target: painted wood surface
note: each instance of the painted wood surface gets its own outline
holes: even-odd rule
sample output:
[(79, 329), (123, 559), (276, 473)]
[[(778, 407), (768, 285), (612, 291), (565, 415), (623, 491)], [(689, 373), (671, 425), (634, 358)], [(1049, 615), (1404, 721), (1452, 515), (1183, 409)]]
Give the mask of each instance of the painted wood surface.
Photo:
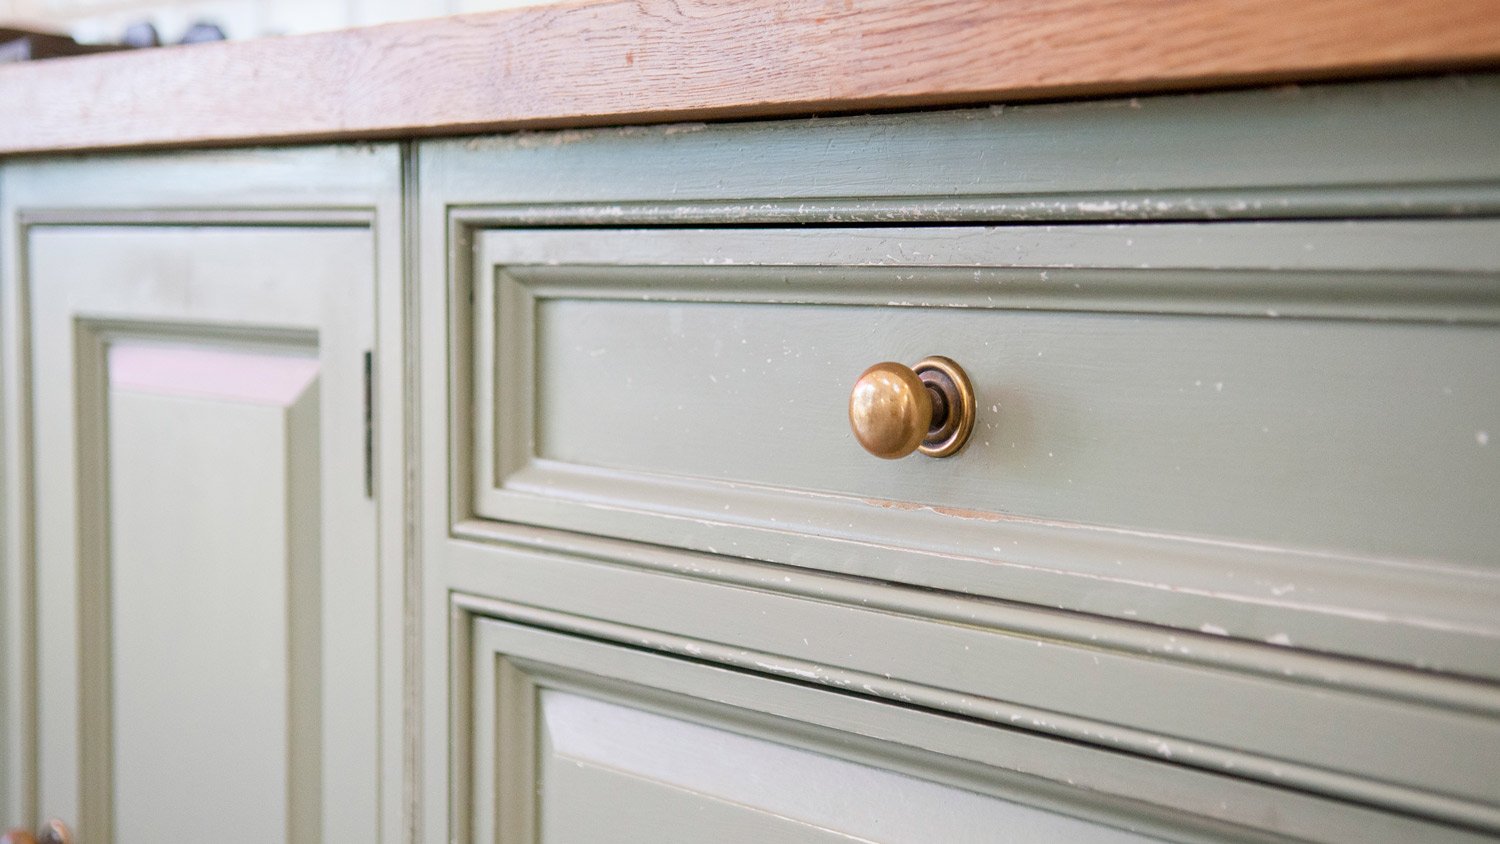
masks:
[[(1014, 570), (1077, 569), (1092, 584), (1158, 583), (1260, 605), (1255, 623), (1303, 627), (1287, 615), (1327, 616), (1358, 607), (1410, 628), (1445, 627), (1466, 631), (1412, 659), (1426, 665), (1496, 675), (1500, 666), (1482, 664), (1497, 600), (1492, 568), (1500, 457), (1487, 448), (1488, 430), (1500, 426), (1500, 385), (1480, 362), (1500, 356), (1483, 296), (1500, 257), (1481, 246), (1500, 239), (1480, 222), (941, 229), (689, 230), (485, 234), (478, 276), (498, 279), (475, 292), (476, 514), (1015, 598)], [(966, 365), (978, 388), (982, 420), (975, 440), (954, 459), (878, 462), (853, 445), (844, 412), (852, 379), (874, 360), (913, 360), (942, 352)], [(1400, 311), (1408, 288), (1464, 278), (1478, 297), (1439, 315)], [(1037, 522), (1099, 526), (1091, 561), (1042, 538)], [(1396, 323), (1372, 326), (1358, 300), (1373, 300), (1361, 274), (1379, 268), (1392, 280), (1392, 298), (1374, 304)], [(1303, 646), (1285, 628), (1247, 634), (1234, 608), (1201, 627)], [(1140, 540), (1169, 534), (1243, 546), (1196, 549)], [(1391, 577), (1421, 579), (1403, 599), (1386, 594)], [(930, 564), (913, 569), (898, 548), (931, 552)], [(1414, 360), (1448, 380), (1430, 384), (1408, 369)], [(1405, 560), (1445, 561), (1409, 576)]]
[[(378, 799), (375, 623), (374, 508), (363, 491), (361, 354), (371, 341), (370, 236), (363, 230), (285, 231), (95, 229), (58, 226), (34, 232), (30, 240), (35, 412), (49, 423), (35, 432), (39, 630), (39, 807), (45, 816), (72, 818), (86, 840), (155, 841), (187, 829), (214, 838), (241, 829), (251, 840), (279, 830), (293, 841), (376, 836)], [(151, 392), (96, 371), (96, 358), (152, 341), (182, 344), (157, 354), (158, 368), (198, 355), (219, 384), (217, 394), (202, 394), (183, 375)], [(287, 343), (320, 361), (306, 388), (265, 400), (256, 384), (274, 364), (248, 350)]]
[[(1447, 424), (1404, 426), (1409, 413), (1443, 412), (1422, 392), (1436, 370), (1474, 377), (1472, 416), (1492, 417), (1496, 259), (1489, 219), (1500, 206), (1500, 83), (1476, 77), (867, 118), (526, 135), (424, 143), (419, 152), (421, 278), (449, 278), (449, 289), (421, 288), (423, 471), (429, 494), (423, 502), (426, 573), (424, 663), (467, 654), (471, 613), (629, 646), (586, 663), (588, 675), (609, 676), (643, 649), (731, 667), (747, 685), (748, 708), (769, 712), (765, 675), (836, 691), (900, 720), (908, 706), (998, 727), (971, 743), (1064, 738), (1080, 758), (995, 750), (989, 771), (1025, 769), (1141, 805), (1167, 804), (1222, 824), (1209, 837), (1277, 835), (1323, 840), (1482, 838), (1500, 831), (1495, 771), (1494, 561), (1488, 521), (1461, 501), (1437, 515), (1372, 517), (1384, 501), (1414, 503), (1412, 477), (1441, 495), (1488, 497), (1496, 481), (1480, 476), (1488, 423), (1463, 429), (1452, 449), (1391, 453)], [(1144, 507), (1174, 480), (1162, 456), (1196, 454), (1204, 485), (1158, 515), (1208, 514), (1233, 534), (1307, 490), (1249, 478), (1267, 461), (1289, 471), (1321, 466), (1313, 486), (1364, 479), (1326, 501), (1281, 511), (1253, 538), (1207, 540), (1182, 525), (1096, 529), (1073, 515), (959, 520), (1026, 496), (992, 463), (968, 476), (960, 463), (842, 465), (842, 400), (857, 371), (877, 358), (934, 353), (928, 338), (972, 345), (977, 366), (1036, 373), (1026, 397), (1087, 383), (1029, 436), (1094, 433), (1113, 442), (1086, 464), (1152, 457), (1164, 466), (1099, 497), (1103, 507)], [(1232, 380), (1178, 375), (1211, 362), (1247, 375), (1266, 392), (1228, 416), (1275, 412), (1300, 435), (1252, 448), (1259, 424), (1228, 449), (1264, 457), (1243, 465), (1212, 449), (1236, 424), (1212, 417)], [(443, 781), (470, 795), (476, 768), (428, 746), (427, 835), (464, 835), (469, 814), (437, 807)], [(457, 675), (424, 691), (427, 731), (472, 741), (468, 702), (485, 681)], [(1384, 531), (1418, 531), (1454, 517), (1470, 521), (1431, 534), (1438, 543), (1475, 540), (1463, 555), (1362, 546)], [(1185, 775), (1275, 789), (1269, 814)], [(874, 487), (891, 507), (868, 507), (865, 542), (837, 506)], [(1393, 481), (1371, 509), (1340, 501), (1389, 467)], [(1279, 542), (1300, 526), (1329, 539), (1347, 515), (1349, 531), (1330, 545)], [(1106, 758), (1159, 765), (1109, 784)], [(659, 664), (631, 681), (649, 689), (680, 689)], [(500, 785), (496, 805), (524, 806), (526, 787)], [(1302, 453), (1310, 427), (1348, 434)], [(864, 350), (840, 381), (831, 374), (847, 346)], [(1065, 473), (1054, 476), (1060, 501), (1082, 502)], [(739, 519), (757, 519), (763, 545), (753, 550)], [(1360, 441), (1382, 456), (1333, 460)], [(813, 402), (834, 408), (829, 429), (816, 428)], [(1180, 328), (1202, 343), (1152, 345)], [(1420, 457), (1439, 453), (1449, 468), (1429, 474)], [(938, 748), (940, 731), (922, 728), (917, 745)], [(748, 379), (722, 390), (708, 375)], [(913, 538), (945, 549), (913, 554)], [(442, 589), (470, 595), (444, 607)], [(797, 440), (775, 426), (813, 431)]]
[(433, 141), (421, 145), (421, 185), (424, 195), (475, 208), (467, 217), (534, 225), (717, 224), (1056, 221), (1393, 217), (1475, 214), (1495, 209), (1494, 184), (1500, 153), (1493, 141), (1500, 104), (1500, 78), (1492, 75), (1370, 84), (1314, 86), (1218, 94), (1151, 97), (938, 112), (933, 114), (586, 130)]
[[(973, 719), (999, 728), (1070, 740), (1079, 746), (1304, 791), (1493, 832), (1500, 828), (1495, 772), (1497, 699), (1493, 685), (1376, 667), (1365, 673), (1339, 660), (1200, 633), (1192, 634), (1030, 611), (1016, 611), (959, 595), (916, 601), (896, 587), (718, 560), (707, 555), (648, 553), (616, 557), (610, 543), (582, 541), (552, 545), (543, 534), (534, 550), (501, 553), (468, 543), (451, 553), (450, 569), (477, 594), (507, 596), (504, 606), (474, 603), (474, 609), (574, 633), (716, 662), (741, 670)], [(1218, 817), (1223, 807), (1184, 795), (1181, 805)]]
[[(1006, 109), (911, 118), (877, 118), (433, 143), (423, 153), (424, 215), (450, 214), (448, 270), (430, 247), (428, 274), (454, 272), (447, 322), (453, 382), (453, 517), (466, 535), (495, 535), (464, 517), (477, 514), (800, 565), (1493, 678), (1492, 478), (1493, 350), (1495, 239), (1482, 215), (1497, 198), (1500, 85), (1481, 79)], [(872, 462), (850, 444), (842, 409), (851, 380), (872, 361), (937, 353), (958, 342), (984, 379), (987, 436), (950, 461)], [(1345, 217), (1345, 221), (1225, 223), (1255, 217)], [(1439, 371), (1472, 384), (1427, 383)], [(1041, 219), (1055, 225), (981, 226)], [(970, 228), (930, 226), (956, 216)], [(803, 229), (739, 225), (801, 222)]]
[[(1109, 583), (1127, 615), (1171, 588), (1199, 594), (1200, 629), (1494, 676), (1494, 583), (1500, 459), (1487, 440), (1500, 423), (1500, 380), (1483, 362), (1500, 358), (1490, 291), (1500, 234), (1485, 222), (987, 228), (494, 232), (483, 236), (475, 302), (475, 514), (1014, 599), (1029, 594), (1018, 573), (1072, 572), (1085, 592)], [(914, 361), (933, 352), (956, 358), (975, 380), (981, 418), (974, 441), (955, 458), (874, 460), (853, 444), (844, 413), (853, 378), (876, 360)], [(1407, 288), (1432, 288), (1427, 279), (1467, 286), (1478, 298), (1446, 297), (1447, 313), (1403, 312)], [(1371, 615), (1412, 635), (1405, 647), (1368, 646)], [(1292, 635), (1311, 620), (1350, 631), (1340, 643)], [(1363, 280), (1374, 269), (1391, 282), (1391, 298), (1377, 301)], [(1393, 578), (1411, 584), (1399, 597), (1388, 594)], [(1391, 322), (1365, 322), (1377, 310)]]
[[(35, 615), (6, 613), (6, 637), (26, 658), (4, 665), (19, 706), (6, 709), (6, 757), (17, 762), (5, 802), (15, 820), (64, 817), (86, 842), (163, 840), (185, 834), (217, 840), (380, 840), (399, 823), (402, 745), (401, 566), (381, 564), (378, 511), (401, 503), (371, 498), (366, 478), (366, 351), (399, 373), (400, 328), (383, 350), (375, 337), (400, 321), (400, 310), (377, 311), (376, 287), (398, 278), (397, 149), (385, 148), (34, 164), (6, 169), (7, 258), (5, 292), (7, 455), (5, 578), (33, 596)], [(379, 392), (377, 453), (401, 437), (399, 388)], [(400, 477), (398, 456), (375, 471), (376, 490)], [(399, 517), (389, 555), (399, 562)]]
[[(123, 341), (110, 346), (107, 402), (109, 486), (109, 550), (112, 764), (114, 842), (149, 842), (180, 835), (201, 839), (224, 838), (230, 828), (245, 840), (320, 840), (322, 811), (320, 701), (322, 591), (319, 512), (319, 401), (315, 365), (293, 388), (275, 396), (257, 395), (253, 370), (277, 367), (287, 356), (216, 353), (217, 396), (193, 390), (183, 377), (152, 384), (122, 382), (120, 352), (132, 348)], [(198, 348), (172, 345), (154, 357), (190, 358)]]
[(682, 842), (846, 842), (852, 839), (893, 842), (993, 842), (996, 836), (1035, 842), (1139, 842), (1158, 840), (1076, 820), (885, 769), (873, 764), (844, 760), (801, 747), (804, 742), (789, 734), (777, 742), (739, 734), (721, 725), (705, 725), (567, 691), (543, 689), (537, 697), (538, 767), (535, 773), (541, 803), (538, 841)]
[[(135, 530), (116, 537), (49, 526), (52, 511), (82, 524), (156, 525), (151, 501), (114, 504), (73, 492), (116, 485), (175, 488), (170, 461), (104, 461), (78, 447), (144, 438), (183, 381), (109, 368), (97, 337), (118, 352), (162, 345), (152, 307), (191, 293), (165, 339), (216, 361), (214, 386), (239, 397), (227, 420), (172, 413), (200, 445), (251, 420), (252, 450), (292, 449), (242, 399), (262, 394), (215, 356), (332, 349), (354, 315), (375, 313), (375, 504), (364, 498), (363, 471), (268, 479), (256, 487), (279, 501), (356, 474), (357, 504), (379, 514), (377, 549), (322, 580), (366, 597), (320, 593), (327, 630), (366, 627), (363, 645), (323, 664), (378, 675), (360, 700), (379, 702), (372, 721), (322, 717), (323, 748), (340, 742), (330, 730), (379, 735), (376, 755), (327, 757), (323, 770), (378, 772), (380, 834), (400, 835), (405, 817), (428, 840), (463, 839), (486, 800), (512, 817), (532, 806), (538, 759), (550, 751), (517, 738), (485, 761), (486, 731), (545, 724), (548, 694), (616, 707), (588, 710), (606, 721), (789, 748), (1170, 840), (1479, 840), (1499, 832), (1491, 557), (1460, 506), (1447, 534), (1390, 517), (1365, 533), (1278, 510), (1313, 554), (1203, 535), (1199, 526), (1163, 522), (1157, 536), (1135, 514), (1105, 532), (1064, 507), (1046, 524), (1006, 526), (1053, 567), (1110, 567), (1128, 558), (1142, 578), (1054, 580), (1007, 551), (1014, 577), (991, 593), (953, 574), (966, 561), (951, 550), (919, 555), (902, 542), (974, 544), (931, 512), (881, 508), (878, 528), (900, 541), (827, 544), (833, 531), (760, 527), (787, 555), (746, 553), (723, 518), (699, 519), (706, 496), (689, 482), (671, 501), (679, 527), (630, 534), (668, 467), (676, 478), (712, 474), (700, 453), (659, 451), (655, 430), (584, 413), (590, 390), (635, 418), (649, 411), (613, 377), (639, 367), (706, 375), (712, 339), (744, 322), (740, 336), (774, 359), (786, 337), (778, 314), (811, 338), (827, 323), (844, 344), (873, 343), (854, 312), (882, 314), (885, 323), (981, 348), (985, 340), (1046, 337), (1043, 358), (997, 357), (1046, 386), (1218, 365), (1264, 376), (1251, 408), (1309, 406), (1319, 373), (1329, 368), (1351, 378), (1318, 406), (1356, 457), (1389, 446), (1389, 424), (1422, 443), (1443, 467), (1430, 477), (1415, 452), (1358, 469), (1428, 479), (1433, 501), (1377, 484), (1395, 503), (1421, 508), (1452, 492), (1432, 480), (1439, 472), (1489, 494), (1486, 464), (1458, 459), (1437, 436), (1453, 412), (1489, 412), (1495, 257), (1490, 218), (1500, 209), (1500, 83), (1490, 77), (1091, 103), (1047, 104), (967, 113), (491, 137), (418, 147), (403, 176), (410, 205), (397, 206), (396, 151), (387, 146), (6, 164), (4, 265), (5, 760), (19, 760), (3, 800), (26, 816), (70, 785), (62, 766), (110, 773), (133, 745), (48, 755), (76, 724), (99, 731), (97, 690), (70, 714), (67, 684), (116, 660), (143, 679), (162, 666), (150, 636), (171, 634), (134, 615), (118, 624), (120, 650), (101, 648), (102, 604), (146, 605), (163, 577), (182, 587), (203, 573), (138, 563), (172, 538)], [(599, 467), (607, 484), (584, 491), (568, 474), (537, 480), (534, 511), (481, 512), (473, 469), (492, 465), (502, 482), (524, 482), (497, 445), (529, 423), (519, 453)], [(831, 440), (795, 464), (743, 459), (730, 463), (739, 480), (770, 482), (764, 516), (811, 519), (815, 507), (790, 507), (781, 472), (814, 472), (835, 459)], [(35, 561), (81, 538), (85, 560), (119, 556), (140, 589), (59, 586), (68, 566), (38, 568)], [(485, 387), (486, 329), (536, 340), (534, 366), (515, 366), (483, 402), (499, 434), (468, 412)], [(306, 305), (335, 323), (298, 322), (256, 308), (313, 301), (311, 279), (355, 275), (380, 292), (358, 308), (342, 297)], [(1239, 501), (1245, 522), (1192, 500), (1153, 513), (1225, 527), (1272, 519), (1282, 500)], [(554, 804), (600, 792), (621, 803), (634, 780), (569, 779), (551, 767)], [(1422, 404), (1429, 360), (1473, 379), (1455, 405)], [(491, 320), (490, 303), (468, 301), (469, 292), (542, 293), (529, 320)], [(980, 478), (928, 484), (938, 502), (1003, 507)], [(973, 268), (997, 265), (994, 243), (1020, 248), (1022, 268), (980, 279), (1006, 291), (1000, 302), (979, 302)], [(347, 406), (329, 396), (341, 378), (319, 357), (319, 427)], [(276, 589), (312, 594), (290, 576), (257, 580), (245, 608), (270, 606)], [(756, 408), (703, 413), (746, 442)], [(1374, 554), (1329, 554), (1310, 538), (1386, 543)], [(1164, 325), (1190, 324), (1202, 333), (1181, 348), (1151, 344)], [(33, 322), (49, 300), (83, 340)], [(161, 497), (157, 504), (222, 508), (229, 495)], [(1082, 336), (1102, 345), (1087, 360), (1052, 363)], [(319, 440), (320, 460), (364, 444), (356, 435)], [(88, 622), (44, 625), (76, 594)], [(83, 815), (97, 830), (108, 790), (95, 783)], [(637, 793), (669, 810), (682, 792), (649, 785)], [(275, 467), (225, 459), (223, 471), (274, 475)], [(82, 372), (92, 384), (44, 383), (43, 372)], [(225, 297), (206, 278), (260, 280)], [(630, 504), (578, 519), (579, 500)], [(93, 412), (114, 389), (122, 424)], [(363, 800), (323, 800), (324, 811), (364, 812)], [(1096, 502), (1114, 508), (1152, 506), (1149, 496)], [(358, 236), (359, 244), (324, 252), (310, 244)], [(1210, 593), (1194, 577), (1249, 583)], [(248, 679), (216, 665), (215, 688)], [(1439, 551), (1424, 556), (1391, 550), (1401, 540)], [(1223, 392), (1204, 379), (1201, 413)], [(40, 663), (29, 663), (32, 629), (41, 631)], [(264, 556), (239, 544), (220, 561)], [(780, 381), (766, 371), (753, 395), (772, 392)], [(89, 471), (37, 472), (70, 459)]]
[(0, 70), (0, 153), (158, 145), (361, 138), (634, 122), (823, 113), (1181, 89), (1496, 66), (1500, 59), (1500, 18), (1494, 0), (1279, 0), (1270, 3), (1239, 0), (1010, 0), (881, 0), (877, 2), (605, 0), (591, 3), (550, 5), (324, 34), (22, 65)]
[[(986, 728), (903, 703), (878, 703), (865, 696), (725, 669), (718, 661), (733, 650), (637, 628), (610, 627), (515, 605), (460, 597), (459, 666), (467, 649), (470, 695), (460, 713), (475, 729), (458, 750), (459, 765), (473, 765), (473, 796), (460, 795), (461, 838), (479, 841), (579, 840), (567, 831), (609, 829), (622, 840), (827, 840), (829, 832), (844, 840), (1073, 841), (1077, 840), (1268, 841), (1479, 841), (1474, 832), (1192, 770), (1170, 762), (1095, 751), (1013, 730)], [(586, 639), (535, 629), (573, 621), (589, 628)], [(625, 649), (600, 643), (600, 634), (632, 644)], [(650, 652), (665, 647), (677, 650), (683, 659)], [(506, 622), (468, 616), (468, 612), (505, 617)]]

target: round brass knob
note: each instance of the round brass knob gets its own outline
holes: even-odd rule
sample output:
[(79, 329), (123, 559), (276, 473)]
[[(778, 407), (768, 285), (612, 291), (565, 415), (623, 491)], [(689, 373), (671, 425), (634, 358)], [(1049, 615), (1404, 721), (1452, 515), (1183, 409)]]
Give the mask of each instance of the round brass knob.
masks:
[(849, 415), (852, 429), (861, 446), (875, 456), (887, 459), (903, 457), (918, 449), (932, 421), (933, 401), (927, 389), (913, 369), (894, 362), (882, 362), (868, 368), (856, 382), (850, 396)]
[(975, 401), (972, 387), (962, 368), (947, 358), (934, 356), (924, 359), (911, 368), (895, 362), (878, 363), (866, 370), (856, 382), (850, 396), (849, 416), (854, 435), (862, 447), (875, 456), (886, 459), (898, 459), (918, 450), (934, 458), (955, 454), (966, 442), (972, 430), (975, 413)]

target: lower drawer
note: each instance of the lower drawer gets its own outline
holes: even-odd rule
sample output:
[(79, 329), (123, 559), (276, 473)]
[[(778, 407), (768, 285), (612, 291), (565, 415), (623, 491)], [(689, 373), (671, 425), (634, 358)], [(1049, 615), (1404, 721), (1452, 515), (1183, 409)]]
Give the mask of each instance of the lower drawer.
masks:
[(471, 826), (456, 837), (473, 841), (759, 842), (763, 841), (1030, 842), (1249, 841), (1293, 839), (1327, 841), (1479, 841), (1477, 834), (1267, 785), (982, 724), (961, 718), (635, 648), (611, 645), (513, 622), (471, 617), (468, 683), (471, 733), (459, 738), (471, 798), (455, 815)]

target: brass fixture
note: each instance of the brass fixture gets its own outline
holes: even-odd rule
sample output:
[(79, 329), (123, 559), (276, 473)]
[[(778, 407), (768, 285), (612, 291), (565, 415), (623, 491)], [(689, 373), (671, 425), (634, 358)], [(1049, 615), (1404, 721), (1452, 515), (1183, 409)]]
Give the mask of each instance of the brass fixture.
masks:
[(898, 459), (916, 451), (934, 457), (947, 457), (961, 449), (972, 431), (975, 415), (975, 398), (970, 381), (962, 368), (947, 357), (931, 356), (910, 367), (894, 362), (882, 362), (869, 367), (857, 380), (850, 395), (849, 418), (855, 437), (864, 449), (882, 459)]

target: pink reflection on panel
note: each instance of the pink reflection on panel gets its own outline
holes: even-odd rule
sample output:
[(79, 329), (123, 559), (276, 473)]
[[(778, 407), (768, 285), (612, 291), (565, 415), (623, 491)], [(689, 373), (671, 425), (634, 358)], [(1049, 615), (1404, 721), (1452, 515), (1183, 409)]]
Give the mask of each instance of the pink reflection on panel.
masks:
[(107, 361), (110, 385), (114, 388), (146, 393), (219, 399), (286, 406), (295, 401), (316, 378), (319, 364), (316, 358), (250, 351), (233, 351), (195, 346), (181, 346), (137, 343), (116, 343), (109, 346)]

